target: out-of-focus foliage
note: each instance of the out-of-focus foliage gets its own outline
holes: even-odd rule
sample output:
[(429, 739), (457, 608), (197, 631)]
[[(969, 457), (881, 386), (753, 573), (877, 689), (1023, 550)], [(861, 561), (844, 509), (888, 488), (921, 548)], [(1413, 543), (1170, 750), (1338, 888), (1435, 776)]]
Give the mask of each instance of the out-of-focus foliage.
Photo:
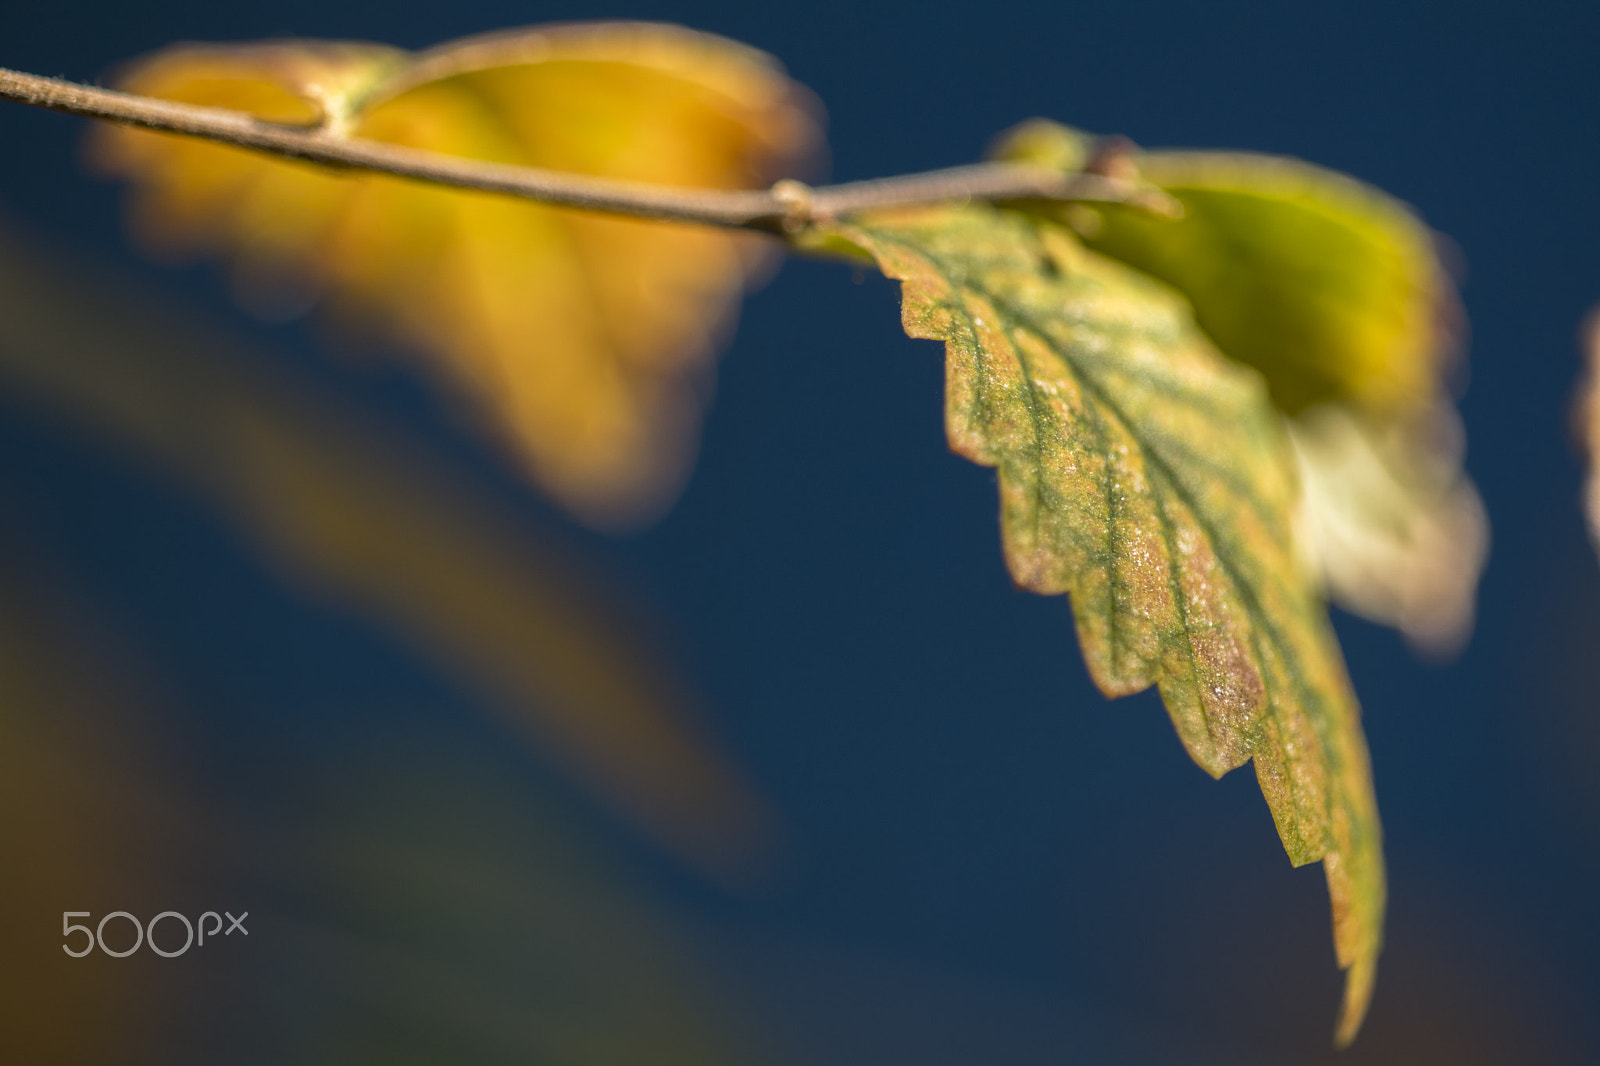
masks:
[(1366, 184), (1298, 160), (1241, 153), (1182, 151), (1141, 152), (1039, 119), (1006, 135), (997, 153), (1074, 170), (1091, 167), (1150, 182), (1177, 199), (1183, 216), (1172, 219), (1126, 206), (1029, 205), (1074, 227), (1087, 245), (1170, 284), (1190, 300), (1197, 322), (1225, 354), (1262, 371), (1275, 404), (1290, 421), (1306, 492), (1301, 505), (1302, 557), (1339, 604), (1361, 615), (1398, 628), (1425, 651), (1456, 651), (1470, 634), (1477, 580), (1487, 551), (1487, 523), (1475, 490), (1461, 469), (1462, 437), (1443, 382), (1456, 359), (1465, 322), (1434, 236), (1405, 205)]
[[(192, 752), (160, 722), (164, 716), (91, 610), (69, 611), (77, 590), (8, 537), (0, 561), (0, 844), (6, 857), (6, 889), (0, 921), (9, 963), (0, 967), (0, 1014), (8, 1053), (22, 1061), (87, 1066), (235, 1061), (247, 1056), (285, 1063), (468, 1061), (600, 1066), (632, 1062), (714, 1064), (751, 1060), (728, 1006), (676, 919), (585, 840), (580, 829), (525, 779), (444, 731), (415, 734), (416, 725), (357, 735), (320, 732), (318, 745), (281, 748), (273, 801), (244, 804), (186, 768)], [(91, 929), (103, 915), (122, 910), (144, 923), (166, 910), (191, 918), (223, 906), (248, 915), (247, 933), (190, 944), (179, 961), (142, 949), (125, 958), (66, 956), (58, 920), (62, 910), (88, 911)], [(123, 918), (105, 929), (108, 945), (132, 941)], [(161, 932), (174, 951), (177, 921)]]
[[(61, 911), (91, 910), (97, 918), (115, 910), (137, 911), (143, 919), (176, 905), (193, 891), (200, 837), (193, 812), (183, 809), (158, 779), (141, 708), (99, 639), (73, 616), (48, 574), (16, 539), (10, 519), (0, 549), (0, 845), (4, 874), (0, 927), (6, 960), (0, 967), (0, 1028), (8, 1055), (19, 1061), (79, 1063), (140, 1063), (155, 1032), (172, 1019), (173, 1004), (191, 991), (194, 974), (150, 964), (152, 956), (116, 960), (99, 954), (74, 959), (61, 951)], [(113, 922), (106, 936), (129, 934)], [(82, 949), (81, 934), (73, 934), (72, 948)]]
[(1066, 227), (1046, 219), (976, 205), (874, 214), (825, 228), (823, 240), (864, 248), (888, 277), (902, 280), (906, 333), (947, 345), (946, 426), (952, 449), (998, 471), (1003, 540), (1008, 567), (1019, 586), (1044, 594), (1070, 594), (1088, 670), (1106, 695), (1125, 695), (1156, 684), (1188, 753), (1214, 777), (1251, 760), (1286, 849), (1296, 865), (1323, 859), (1330, 892), (1338, 960), (1349, 972), (1338, 1040), (1352, 1039), (1370, 1001), (1386, 900), (1380, 832), (1359, 712), (1320, 598), (1295, 557), (1292, 527), (1298, 497), (1287, 442), (1260, 378), (1219, 356), (1164, 286), (1083, 248)]
[(1591, 540), (1600, 553), (1600, 306), (1591, 311), (1583, 325), (1580, 339), (1584, 355), (1584, 371), (1574, 412), (1577, 431), (1587, 454), (1589, 470), (1584, 493), (1584, 508)]
[(504, 516), (420, 450), (281, 372), (268, 372), (269, 359), (243, 357), (236, 342), (163, 309), (159, 301), (5, 230), (0, 238), (0, 388), (58, 416), (212, 500), (297, 581), (376, 615), (424, 652), (473, 681), (542, 747), (566, 760), (640, 822), (703, 864), (732, 873), (762, 825), (755, 798), (695, 726), (690, 702), (660, 653), (620, 624), (602, 587), (558, 545)]
[(295, 975), (280, 991), (296, 1017), (282, 1062), (325, 1062), (336, 1048), (340, 1061), (530, 1063), (588, 1066), (652, 1063), (710, 1066), (751, 1061), (752, 1023), (737, 1033), (733, 1009), (676, 917), (613, 863), (542, 795), (471, 748), (427, 733), (366, 740), (287, 768), (303, 789), (286, 808), (315, 811), (315, 818), (282, 818), (265, 835), (279, 845), (256, 856), (260, 878), (305, 903), (297, 914), (268, 916), (273, 941), (262, 945), (261, 970)]
[(1469, 638), (1474, 618), (1476, 582), (1487, 552), (1487, 521), (1482, 502), (1460, 467), (1464, 435), (1454, 409), (1443, 404), (1415, 418), (1385, 422), (1365, 419), (1342, 404), (1315, 407), (1288, 423), (1302, 488), (1298, 525), (1299, 543), (1308, 569), (1321, 574), (1336, 602), (1357, 614), (1398, 627), (1415, 647), (1428, 654), (1449, 655), (1459, 650)]
[[(293, 313), (324, 297), (338, 327), (395, 339), (426, 356), (492, 416), (539, 484), (588, 522), (611, 524), (647, 518), (673, 499), (692, 458), (713, 354), (744, 289), (762, 274), (773, 250), (757, 238), (700, 227), (620, 219), (367, 174), (347, 174), (176, 136), (110, 127), (96, 129), (92, 157), (103, 171), (133, 179), (130, 223), (144, 247), (166, 256), (212, 253), (231, 256), (236, 291), (244, 304), (271, 314)], [(819, 110), (768, 56), (730, 41), (665, 25), (606, 23), (533, 28), (462, 39), (414, 55), (382, 45), (305, 41), (175, 46), (129, 65), (115, 81), (140, 94), (246, 111), (268, 121), (479, 159), (676, 186), (738, 189), (805, 172), (821, 148)]]

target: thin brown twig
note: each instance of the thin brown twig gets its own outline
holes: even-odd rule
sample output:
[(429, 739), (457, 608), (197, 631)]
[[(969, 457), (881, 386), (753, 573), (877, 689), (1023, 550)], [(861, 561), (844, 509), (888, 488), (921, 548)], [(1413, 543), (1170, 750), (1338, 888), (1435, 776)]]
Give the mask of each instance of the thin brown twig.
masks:
[(437, 184), (510, 195), (546, 203), (660, 220), (678, 221), (787, 234), (816, 221), (871, 208), (907, 206), (971, 198), (998, 200), (1040, 199), (1134, 203), (1162, 213), (1172, 213), (1174, 205), (1163, 193), (1138, 183), (1097, 174), (1068, 174), (1037, 165), (995, 162), (882, 179), (811, 188), (788, 180), (768, 190), (686, 189), (475, 160), (335, 134), (326, 130), (267, 123), (242, 112), (157, 99), (0, 68), (0, 98), (61, 112), (194, 137), (329, 166), (373, 171)]

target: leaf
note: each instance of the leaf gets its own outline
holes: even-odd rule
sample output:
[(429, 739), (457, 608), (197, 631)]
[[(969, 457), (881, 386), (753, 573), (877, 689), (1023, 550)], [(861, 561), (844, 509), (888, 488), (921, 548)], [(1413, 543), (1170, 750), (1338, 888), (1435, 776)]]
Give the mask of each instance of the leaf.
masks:
[(1225, 354), (1263, 372), (1275, 405), (1288, 417), (1305, 495), (1301, 503), (1301, 552), (1307, 567), (1338, 605), (1374, 621), (1398, 627), (1415, 647), (1447, 655), (1463, 646), (1472, 628), (1476, 587), (1487, 549), (1487, 522), (1475, 490), (1462, 469), (1464, 442), (1443, 382), (1457, 357), (1464, 319), (1434, 236), (1406, 205), (1352, 178), (1297, 160), (1242, 153), (1182, 151), (1145, 152), (1036, 119), (1007, 134), (998, 153), (1072, 170), (1113, 168), (1159, 187), (1183, 205), (1182, 217), (1170, 218), (1120, 205), (1030, 205), (1030, 209), (1071, 223), (1089, 246), (1172, 285), (1191, 301), (1198, 324)]
[[(1107, 205), (1090, 214), (1073, 207), (1085, 244), (1166, 282), (1190, 299), (1198, 324), (1223, 352), (1264, 372), (1276, 406), (1292, 415), (1319, 403), (1340, 402), (1374, 413), (1414, 412), (1435, 402), (1440, 378), (1457, 350), (1462, 312), (1431, 233), (1403, 203), (1347, 176), (1294, 159), (1244, 153), (1165, 151), (1130, 153), (1116, 163), (1169, 193), (1185, 210), (1175, 219), (1119, 205)], [(1083, 133), (1038, 119), (1011, 132), (998, 150), (1003, 157), (1032, 159), (1076, 169), (1091, 162), (1096, 142)]]
[(1443, 405), (1412, 419), (1381, 421), (1365, 418), (1340, 405), (1325, 404), (1310, 410), (1288, 424), (1302, 489), (1298, 529), (1306, 565), (1340, 605), (1368, 619), (1397, 627), (1417, 650), (1435, 656), (1451, 656), (1465, 645), (1473, 625), (1475, 590), (1488, 550), (1488, 529), (1483, 504), (1460, 466), (1462, 431), (1454, 410)]
[(641, 825), (713, 874), (741, 877), (765, 827), (760, 802), (697, 724), (694, 706), (661, 652), (605, 607), (616, 599), (570, 551), (505, 514), (431, 455), (287, 373), (269, 373), (271, 357), (241, 353), (239, 344), (142, 292), (0, 226), (0, 385), (8, 399), (29, 402), (207, 499), (291, 579), (380, 620), (424, 655), (475, 685), (508, 720)]
[[(744, 288), (760, 278), (773, 251), (755, 237), (690, 226), (614, 218), (380, 176), (347, 174), (170, 135), (109, 126), (96, 131), (92, 155), (102, 170), (134, 180), (128, 215), (144, 246), (167, 256), (224, 253), (232, 258), (234, 287), (245, 304), (270, 314), (293, 313), (323, 298), (340, 329), (387, 338), (423, 355), (489, 413), (537, 482), (583, 519), (601, 525), (640, 521), (671, 501), (689, 466), (713, 354)], [(223, 46), (179, 45), (136, 62), (118, 78), (119, 87), (146, 95), (243, 110), (270, 121), (467, 157), (670, 185), (716, 188), (759, 186), (804, 168), (820, 144), (818, 113), (807, 91), (787, 80), (769, 57), (730, 41), (661, 24), (599, 23), (532, 28), (463, 39), (416, 54), (374, 44), (292, 41)]]
[(1592, 545), (1600, 553), (1600, 304), (1588, 312), (1580, 331), (1580, 343), (1583, 350), (1584, 368), (1577, 392), (1573, 418), (1576, 434), (1586, 455), (1588, 468), (1583, 497), (1585, 516)]
[(1349, 972), (1337, 1039), (1347, 1043), (1358, 1029), (1370, 996), (1380, 944), (1385, 892), (1379, 825), (1358, 709), (1323, 607), (1295, 559), (1290, 522), (1298, 500), (1283, 430), (1257, 375), (1222, 358), (1194, 327), (1183, 304), (1161, 285), (1082, 248), (1065, 228), (1047, 220), (975, 205), (872, 215), (823, 227), (818, 243), (846, 241), (870, 253), (887, 276), (902, 280), (906, 333), (947, 344), (947, 434), (956, 453), (998, 470), (1003, 544), (1009, 569), (1019, 586), (1041, 594), (1069, 594), (1088, 671), (1108, 697), (1158, 686), (1185, 749), (1214, 777), (1250, 760), (1292, 863), (1325, 862), (1339, 964)]

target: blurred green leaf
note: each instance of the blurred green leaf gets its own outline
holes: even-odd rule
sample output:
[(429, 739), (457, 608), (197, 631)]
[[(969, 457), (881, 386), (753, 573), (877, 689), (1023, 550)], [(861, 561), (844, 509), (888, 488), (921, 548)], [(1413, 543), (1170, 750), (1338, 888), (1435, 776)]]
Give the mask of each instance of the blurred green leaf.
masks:
[[(1118, 166), (1171, 194), (1183, 207), (1182, 217), (1170, 218), (1122, 205), (1049, 209), (1057, 215), (1070, 210), (1087, 245), (1173, 285), (1191, 301), (1197, 322), (1225, 354), (1263, 371), (1277, 407), (1292, 415), (1319, 403), (1338, 402), (1381, 413), (1415, 410), (1433, 402), (1444, 366), (1455, 353), (1461, 319), (1454, 289), (1438, 257), (1433, 235), (1404, 204), (1347, 176), (1294, 159), (1242, 153), (1185, 151), (1133, 152), (1102, 165)], [(1040, 120), (1018, 127), (998, 148), (1002, 157), (1033, 159), (1072, 169), (1095, 165), (1096, 141), (1077, 131)]]
[(1349, 972), (1338, 1039), (1352, 1039), (1368, 1004), (1380, 945), (1385, 893), (1380, 831), (1359, 712), (1321, 601), (1295, 557), (1292, 525), (1297, 493), (1286, 436), (1257, 376), (1221, 357), (1193, 325), (1186, 307), (1162, 286), (1082, 247), (1065, 227), (1048, 220), (980, 205), (877, 214), (825, 227), (820, 240), (847, 241), (871, 253), (887, 276), (903, 281), (905, 331), (911, 336), (946, 342), (947, 432), (955, 452), (998, 471), (1003, 542), (1009, 569), (1019, 585), (1037, 593), (1070, 595), (1089, 672), (1109, 697), (1158, 686), (1182, 741), (1194, 760), (1215, 777), (1251, 760), (1286, 849), (1296, 865), (1323, 859), (1331, 897), (1338, 959)]

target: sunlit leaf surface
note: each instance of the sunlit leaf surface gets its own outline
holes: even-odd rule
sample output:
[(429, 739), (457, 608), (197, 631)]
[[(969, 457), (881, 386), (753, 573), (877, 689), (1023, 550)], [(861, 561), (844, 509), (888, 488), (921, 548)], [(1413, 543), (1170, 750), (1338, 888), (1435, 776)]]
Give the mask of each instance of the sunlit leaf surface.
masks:
[[(691, 226), (620, 219), (378, 176), (346, 174), (169, 135), (106, 126), (96, 131), (93, 156), (104, 171), (134, 179), (130, 223), (147, 249), (169, 255), (226, 254), (240, 299), (265, 314), (293, 314), (322, 298), (338, 328), (394, 340), (425, 355), (490, 414), (540, 484), (586, 520), (609, 524), (646, 518), (674, 496), (692, 456), (713, 355), (745, 287), (763, 271), (771, 250), (757, 238)], [(148, 95), (247, 111), (265, 120), (485, 160), (672, 185), (711, 188), (755, 187), (803, 170), (820, 146), (819, 120), (811, 98), (763, 54), (729, 41), (665, 25), (610, 23), (533, 28), (465, 39), (413, 55), (381, 45), (296, 41), (224, 46), (180, 45), (134, 63), (117, 78), (118, 87)]]
[(1181, 740), (1196, 762), (1216, 777), (1250, 760), (1293, 863), (1325, 861), (1339, 961), (1349, 973), (1338, 1038), (1353, 1038), (1369, 1000), (1380, 943), (1385, 894), (1379, 826), (1359, 712), (1321, 601), (1295, 557), (1292, 523), (1298, 500), (1288, 442), (1258, 376), (1223, 359), (1192, 324), (1186, 307), (1161, 285), (1082, 248), (1066, 228), (1050, 221), (977, 205), (877, 215), (828, 227), (821, 240), (851, 243), (871, 253), (887, 276), (903, 281), (905, 331), (947, 344), (947, 434), (955, 451), (998, 472), (1004, 549), (1013, 578), (1029, 591), (1070, 595), (1084, 656), (1097, 685), (1112, 697), (1158, 685)]

